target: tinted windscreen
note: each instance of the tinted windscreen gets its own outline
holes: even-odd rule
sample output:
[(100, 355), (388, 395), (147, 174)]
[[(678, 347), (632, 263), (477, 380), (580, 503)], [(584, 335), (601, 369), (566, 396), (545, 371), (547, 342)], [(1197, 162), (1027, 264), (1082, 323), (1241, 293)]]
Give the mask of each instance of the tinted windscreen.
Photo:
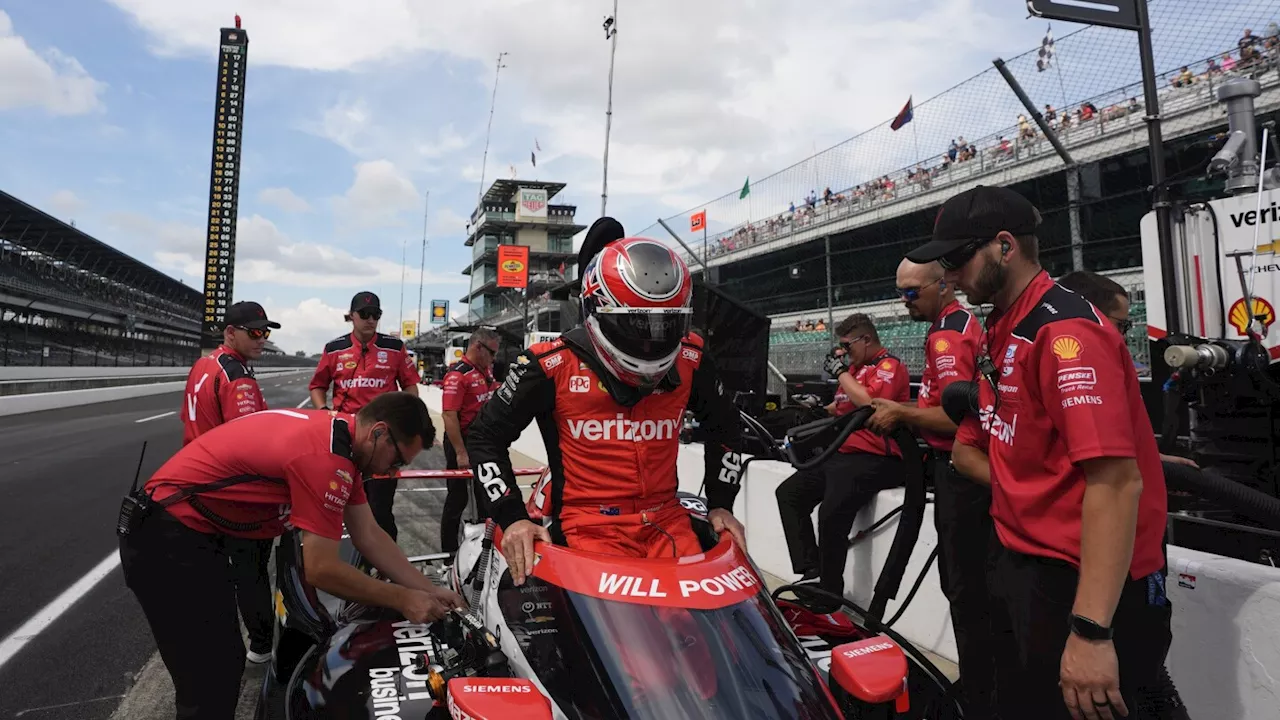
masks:
[(602, 600), (572, 593), (532, 578), (520, 589), (507, 584), (499, 592), (499, 603), (521, 649), (558, 707), (570, 718), (650, 720), (814, 720), (838, 717), (806, 656), (762, 594), (719, 610), (686, 610)]

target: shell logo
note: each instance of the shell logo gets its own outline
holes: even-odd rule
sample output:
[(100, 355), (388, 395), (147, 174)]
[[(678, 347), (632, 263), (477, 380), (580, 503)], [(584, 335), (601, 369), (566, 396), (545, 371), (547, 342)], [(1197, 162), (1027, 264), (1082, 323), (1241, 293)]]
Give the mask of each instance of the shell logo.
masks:
[(889, 371), (893, 370), (893, 366), (892, 361), (886, 360), (879, 366), (883, 370)]
[(950, 343), (944, 339), (940, 339), (935, 342), (934, 347), (935, 351), (939, 353), (943, 353), (947, 352), (950, 348)]
[(1053, 354), (1063, 361), (1072, 361), (1078, 359), (1082, 351), (1082, 346), (1079, 340), (1072, 336), (1065, 335), (1058, 338), (1052, 343), (1051, 348)]
[(330, 481), (329, 486), (330, 490), (337, 490), (339, 486), (337, 482), (335, 481)]
[[(1228, 311), (1228, 321), (1240, 336), (1248, 336), (1249, 314), (1246, 310), (1243, 298), (1235, 301)], [(1253, 317), (1261, 323), (1264, 329), (1269, 327), (1276, 321), (1276, 312), (1271, 303), (1262, 297), (1253, 297), (1252, 302)]]
[(502, 265), (502, 270), (511, 273), (518, 273), (524, 269), (524, 265), (521, 261), (514, 259), (506, 260)]

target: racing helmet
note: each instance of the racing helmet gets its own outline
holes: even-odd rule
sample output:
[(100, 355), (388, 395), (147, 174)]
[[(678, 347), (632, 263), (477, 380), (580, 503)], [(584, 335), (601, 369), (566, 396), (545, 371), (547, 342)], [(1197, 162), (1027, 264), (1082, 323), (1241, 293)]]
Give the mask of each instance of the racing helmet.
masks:
[(653, 387), (674, 365), (682, 340), (690, 330), (692, 289), (691, 275), (684, 261), (663, 243), (648, 238), (632, 237), (609, 242), (587, 265), (582, 276), (581, 305), (584, 326), (598, 358), (617, 379), (633, 387)]

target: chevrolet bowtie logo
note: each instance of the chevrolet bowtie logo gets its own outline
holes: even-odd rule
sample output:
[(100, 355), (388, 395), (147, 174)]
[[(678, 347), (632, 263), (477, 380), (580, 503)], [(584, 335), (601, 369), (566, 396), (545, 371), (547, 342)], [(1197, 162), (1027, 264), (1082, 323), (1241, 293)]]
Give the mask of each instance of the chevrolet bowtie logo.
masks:
[(1257, 245), (1256, 253), (1261, 254), (1277, 254), (1277, 251), (1280, 251), (1280, 240), (1276, 240), (1270, 243)]

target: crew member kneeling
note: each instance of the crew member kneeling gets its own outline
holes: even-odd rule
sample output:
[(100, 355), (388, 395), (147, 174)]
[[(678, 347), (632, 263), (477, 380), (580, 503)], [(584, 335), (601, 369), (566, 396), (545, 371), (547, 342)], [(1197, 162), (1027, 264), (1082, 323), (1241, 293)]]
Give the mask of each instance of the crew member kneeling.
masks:
[[(376, 397), (355, 415), (315, 410), (266, 410), (232, 420), (201, 435), (159, 468), (142, 489), (144, 508), (134, 512), (119, 543), (126, 584), (138, 598), (174, 684), (177, 716), (180, 720), (225, 720), (234, 716), (245, 658), (227, 549), (235, 538), (260, 539), (276, 537), (293, 528), (300, 530), (307, 582), (333, 595), (367, 605), (394, 608), (411, 621), (421, 623), (440, 618), (451, 608), (464, 606), (460, 596), (436, 587), (418, 571), (374, 520), (365, 499), (361, 476), (386, 473), (434, 442), (434, 430), (425, 406), (414, 396), (397, 392)], [(392, 583), (373, 579), (342, 560), (338, 554), (344, 523), (354, 546)]]
[[(503, 529), (502, 550), (517, 585), (532, 568), (534, 539), (603, 553), (636, 557), (675, 557), (703, 552), (688, 515), (676, 497), (679, 435), (686, 409), (692, 410), (717, 444), (706, 446), (705, 488), (712, 527), (729, 531), (740, 546), (745, 547), (743, 528), (731, 513), (740, 470), (738, 413), (724, 392), (699, 335), (690, 332), (692, 283), (685, 263), (662, 243), (644, 238), (627, 238), (611, 242), (584, 268), (581, 297), (585, 325), (568, 331), (554, 341), (535, 345), (519, 354), (504, 383), (484, 407), (466, 437), (466, 449), (490, 504), (490, 514)], [(552, 474), (552, 533), (530, 521), (512, 470), (508, 449), (530, 422), (537, 419), (547, 446)]]
[[(853, 432), (835, 454), (818, 468), (794, 473), (777, 487), (776, 494), (784, 533), (795, 572), (811, 578), (818, 575), (822, 589), (842, 595), (850, 532), (859, 512), (882, 490), (903, 483), (902, 453), (893, 441), (865, 429)], [(840, 384), (833, 404), (827, 407), (830, 414), (844, 415), (872, 403), (875, 397), (904, 403), (909, 397), (909, 376), (905, 366), (882, 345), (871, 317), (860, 313), (848, 317), (835, 328), (841, 352), (828, 358), (826, 370)], [(817, 543), (810, 517), (815, 507), (819, 507)]]
[(1055, 283), (1039, 265), (1036, 231), (1041, 216), (1031, 203), (1011, 190), (981, 186), (948, 199), (938, 215), (931, 242), (906, 256), (917, 263), (938, 260), (971, 303), (993, 303), (983, 346), (990, 354), (978, 359), (981, 418), (967, 417), (957, 433), (953, 461), (972, 478), (989, 472), (993, 520), (1000, 545), (991, 574), (993, 638), (996, 642), (996, 696), (1002, 718), (1149, 717), (1143, 699), (1160, 686), (1160, 674), (1170, 642), (1170, 604), (1165, 594), (1164, 532), (1168, 499), (1157, 447), (1124, 339), (1091, 303)]

